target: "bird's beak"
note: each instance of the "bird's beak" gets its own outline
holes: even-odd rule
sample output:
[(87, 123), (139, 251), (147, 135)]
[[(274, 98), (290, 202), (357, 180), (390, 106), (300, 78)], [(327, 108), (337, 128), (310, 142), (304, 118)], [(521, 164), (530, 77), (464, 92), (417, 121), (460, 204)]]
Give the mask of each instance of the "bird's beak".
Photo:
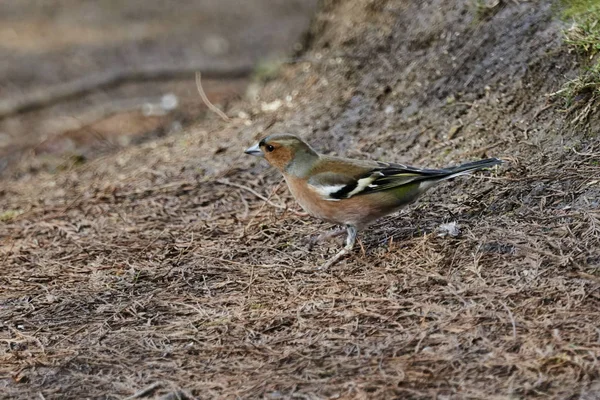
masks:
[(262, 157), (264, 156), (264, 154), (260, 148), (258, 143), (253, 146), (245, 150), (245, 153), (250, 155)]

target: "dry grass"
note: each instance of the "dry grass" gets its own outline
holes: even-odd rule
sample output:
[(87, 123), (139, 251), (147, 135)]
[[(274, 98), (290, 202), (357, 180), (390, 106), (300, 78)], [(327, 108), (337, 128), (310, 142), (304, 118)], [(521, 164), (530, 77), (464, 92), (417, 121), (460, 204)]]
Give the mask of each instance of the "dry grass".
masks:
[[(310, 254), (300, 240), (325, 228), (260, 200), (251, 191), (200, 179), (187, 172), (168, 178), (172, 164), (163, 168), (164, 177), (140, 178), (101, 190), (96, 183), (81, 188), (76, 175), (56, 183), (69, 195), (45, 198), (43, 202), (3, 225), (2, 322), (3, 351), (0, 372), (10, 394), (42, 392), (48, 398), (69, 393), (71, 397), (123, 397), (157, 381), (164, 383), (163, 392), (186, 389), (200, 398), (231, 397), (258, 398), (296, 393), (320, 397), (427, 397), (441, 395), (480, 398), (488, 396), (565, 396), (584, 389), (598, 377), (598, 341), (600, 214), (597, 210), (552, 207), (588, 187), (589, 177), (599, 174), (591, 156), (575, 155), (562, 175), (556, 176), (554, 165), (546, 165), (534, 176), (511, 173), (489, 178), (475, 178), (472, 185), (458, 184), (468, 195), (454, 190), (444, 205), (426, 202), (399, 217), (391, 217), (361, 236), (361, 250), (327, 274), (311, 271), (335, 246), (320, 247)], [(292, 205), (283, 187), (272, 177), (263, 182), (252, 168), (223, 169), (217, 176), (256, 191), (276, 205)], [(526, 187), (558, 184), (574, 186), (568, 194), (557, 188), (523, 203), (514, 195)], [(463, 232), (459, 238), (440, 238), (434, 229), (447, 220), (457, 221)], [(39, 193), (28, 199), (18, 190), (19, 203), (36, 204)]]
[[(0, 393), (7, 398), (123, 398), (129, 396), (167, 398), (480, 398), (493, 399), (520, 398), (591, 399), (600, 392), (598, 311), (600, 307), (600, 213), (597, 209), (600, 141), (578, 138), (576, 148), (549, 134), (558, 118), (536, 121), (541, 105), (529, 98), (529, 109), (510, 108), (514, 97), (481, 96), (460, 116), (465, 126), (456, 138), (443, 139), (444, 130), (428, 129), (406, 153), (432, 166), (448, 158), (473, 158), (492, 150), (510, 161), (499, 173), (450, 182), (401, 215), (387, 218), (360, 235), (360, 244), (351, 256), (325, 273), (312, 269), (339, 248), (337, 244), (323, 244), (308, 252), (303, 240), (330, 227), (297, 215), (294, 203), (277, 174), (241, 154), (244, 146), (268, 129), (293, 129), (295, 124), (314, 124), (339, 111), (336, 121), (353, 118), (352, 105), (362, 106), (378, 94), (369, 77), (389, 78), (397, 73), (374, 57), (364, 81), (344, 73), (355, 66), (335, 61), (284, 67), (281, 79), (264, 89), (262, 102), (295, 88), (294, 107), (269, 114), (254, 110), (258, 105), (241, 105), (254, 120), (213, 121), (202, 129), (144, 145), (55, 175), (25, 176), (0, 189), (0, 209), (9, 214), (0, 224)], [(354, 125), (343, 125), (347, 135), (338, 143), (323, 134), (308, 134), (322, 147), (360, 156), (378, 151), (388, 159), (412, 136), (411, 127), (373, 147), (383, 136), (363, 119), (366, 129), (358, 133), (351, 149), (340, 150)], [(471, 128), (484, 116), (506, 128), (517, 116), (525, 120), (515, 135)], [(462, 230), (459, 237), (440, 237), (436, 227), (454, 220)], [(362, 89), (364, 101), (339, 105), (351, 84)], [(414, 123), (419, 133), (432, 121), (424, 117)], [(517, 85), (514, 93), (524, 96), (528, 89)]]
[(572, 121), (577, 125), (585, 122), (596, 113), (598, 100), (600, 96), (600, 61), (597, 56), (600, 51), (600, 4), (593, 0), (564, 0), (562, 15), (571, 25), (568, 29), (564, 30), (565, 42), (572, 52), (580, 57), (581, 69), (577, 77), (567, 81), (561, 90), (557, 92), (563, 98), (566, 108), (570, 110), (574, 116)]

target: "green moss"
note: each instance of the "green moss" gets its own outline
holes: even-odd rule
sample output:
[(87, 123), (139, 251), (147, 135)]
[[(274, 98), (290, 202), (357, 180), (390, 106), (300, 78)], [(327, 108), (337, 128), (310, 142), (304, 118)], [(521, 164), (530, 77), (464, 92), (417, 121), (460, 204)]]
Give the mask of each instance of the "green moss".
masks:
[(498, 12), (504, 0), (471, 0), (469, 4), (472, 10), (472, 14), (474, 15), (474, 22), (477, 23), (483, 21), (492, 17)]
[(279, 75), (281, 68), (283, 64), (283, 60), (276, 58), (267, 59), (259, 60), (255, 66), (252, 76), (252, 80), (255, 82), (266, 82), (270, 81), (274, 79)]
[(7, 210), (3, 212), (0, 212), (0, 222), (6, 222), (10, 221), (19, 215), (23, 213), (23, 211), (19, 210)]

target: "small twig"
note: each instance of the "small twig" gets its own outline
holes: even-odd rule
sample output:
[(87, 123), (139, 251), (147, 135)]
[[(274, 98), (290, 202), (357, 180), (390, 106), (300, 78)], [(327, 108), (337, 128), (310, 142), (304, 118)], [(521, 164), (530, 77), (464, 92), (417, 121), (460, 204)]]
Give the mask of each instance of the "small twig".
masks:
[(248, 203), (244, 197), (243, 196), (241, 192), (238, 192), (239, 195), (242, 202), (244, 206), (244, 213), (241, 218), (242, 220), (246, 220), (248, 218), (249, 214), (249, 207)]
[(252, 284), (253, 283), (255, 278), (254, 273), (254, 265), (252, 265), (250, 275), (250, 279), (246, 288), (245, 288), (247, 295), (249, 295)]
[(253, 66), (248, 64), (233, 65), (235, 66), (216, 63), (215, 65), (200, 66), (196, 65), (188, 66), (168, 66), (152, 65), (142, 68), (132, 68), (108, 70), (99, 74), (86, 75), (78, 79), (27, 93), (23, 96), (7, 99), (0, 99), (0, 120), (13, 115), (46, 107), (100, 90), (113, 88), (128, 82), (139, 82), (185, 78), (189, 77), (192, 72), (202, 68), (206, 76), (213, 78), (238, 78), (247, 76), (253, 71)]
[(160, 397), (158, 400), (194, 400), (195, 398), (188, 393), (181, 390), (176, 390), (178, 391), (171, 392), (165, 395)]
[(212, 294), (210, 288), (207, 284), (206, 280), (206, 276), (204, 275), (202, 275), (204, 286), (206, 288), (208, 295), (208, 297), (212, 297)]
[[(186, 248), (179, 251), (178, 258), (171, 265), (169, 269), (163, 274), (159, 276), (159, 279), (163, 279), (169, 275), (174, 268), (179, 266), (181, 260), (185, 252), (186, 254), (190, 248), (191, 248), (194, 241), (193, 231), (191, 237), (190, 243), (185, 247)], [(195, 250), (199, 247), (198, 246), (191, 250), (193, 251)]]
[(156, 382), (151, 385), (133, 394), (133, 395), (126, 398), (123, 400), (131, 400), (139, 398), (146, 397), (151, 394), (158, 389), (163, 386), (163, 382)]
[(36, 343), (41, 350), (44, 355), (45, 353), (45, 348), (43, 344), (40, 339), (34, 336), (26, 334), (13, 327), (9, 326), (8, 328), (14, 335), (24, 339), (28, 341)]
[(512, 324), (512, 326), (513, 337), (516, 341), (517, 336), (516, 327), (516, 323), (512, 312), (509, 307), (505, 304), (503, 302), (499, 301), (500, 304), (504, 307), (508, 314)]
[(575, 275), (581, 278), (589, 280), (594, 282), (598, 284), (600, 284), (600, 278), (591, 274), (590, 274), (583, 272), (576, 272)]
[(546, 97), (551, 98), (549, 97), (554, 97), (567, 91), (570, 88), (566, 88), (566, 87), (554, 92), (545, 94)]
[(10, 249), (7, 251), (3, 260), (3, 265), (6, 265), (10, 254), (11, 254), (14, 248), (15, 244), (15, 240), (13, 239), (12, 239)]
[(201, 98), (207, 107), (212, 111), (218, 115), (225, 121), (230, 121), (229, 117), (222, 111), (213, 104), (210, 101), (204, 91), (201, 82), (201, 73), (196, 71), (196, 86)]
[(539, 116), (542, 113), (552, 107), (553, 107), (553, 104), (548, 104), (538, 110), (534, 115), (532, 119), (532, 120), (536, 121)]
[[(305, 212), (298, 211), (282, 205), (274, 203), (270, 199), (265, 197), (259, 193), (252, 189), (246, 186), (227, 181), (227, 180), (220, 179), (215, 181), (221, 184), (235, 187), (246, 190), (273, 207), (288, 211), (299, 217), (306, 217), (310, 215)], [(279, 187), (281, 183), (281, 181), (273, 191), (276, 192)]]
[(217, 182), (217, 183), (229, 186), (231, 186), (246, 190), (247, 191), (254, 195), (268, 204), (272, 206), (281, 209), (286, 210), (289, 208), (285, 206), (284, 206), (274, 203), (270, 200), (254, 190), (246, 186), (231, 182), (230, 182), (226, 180), (220, 179), (215, 181)]
[(483, 154), (492, 149), (504, 143), (504, 141), (499, 141), (492, 144), (470, 151), (466, 153), (466, 156), (470, 156)]
[(145, 255), (146, 251), (147, 250), (160, 239), (160, 237), (168, 230), (165, 228), (148, 243), (138, 254), (137, 260), (138, 258), (138, 260), (143, 256), (141, 255)]
[(575, 154), (586, 157), (600, 157), (600, 153), (585, 153), (579, 152), (573, 148), (570, 149), (575, 153)]

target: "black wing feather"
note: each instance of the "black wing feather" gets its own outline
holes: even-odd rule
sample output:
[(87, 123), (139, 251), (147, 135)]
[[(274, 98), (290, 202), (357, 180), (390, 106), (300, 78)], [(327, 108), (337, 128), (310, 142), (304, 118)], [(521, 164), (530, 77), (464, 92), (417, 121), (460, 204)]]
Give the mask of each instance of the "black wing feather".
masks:
[[(455, 167), (440, 169), (422, 169), (401, 164), (378, 162), (379, 168), (375, 168), (367, 173), (364, 174), (330, 195), (334, 199), (342, 199), (350, 197), (354, 195), (361, 195), (385, 190), (420, 181), (433, 180), (442, 180), (447, 179), (457, 174), (464, 173), (484, 168), (488, 168), (501, 163), (498, 159), (492, 158), (463, 164)], [(360, 191), (353, 193), (358, 187), (362, 179), (367, 179), (368, 185), (363, 186)]]

